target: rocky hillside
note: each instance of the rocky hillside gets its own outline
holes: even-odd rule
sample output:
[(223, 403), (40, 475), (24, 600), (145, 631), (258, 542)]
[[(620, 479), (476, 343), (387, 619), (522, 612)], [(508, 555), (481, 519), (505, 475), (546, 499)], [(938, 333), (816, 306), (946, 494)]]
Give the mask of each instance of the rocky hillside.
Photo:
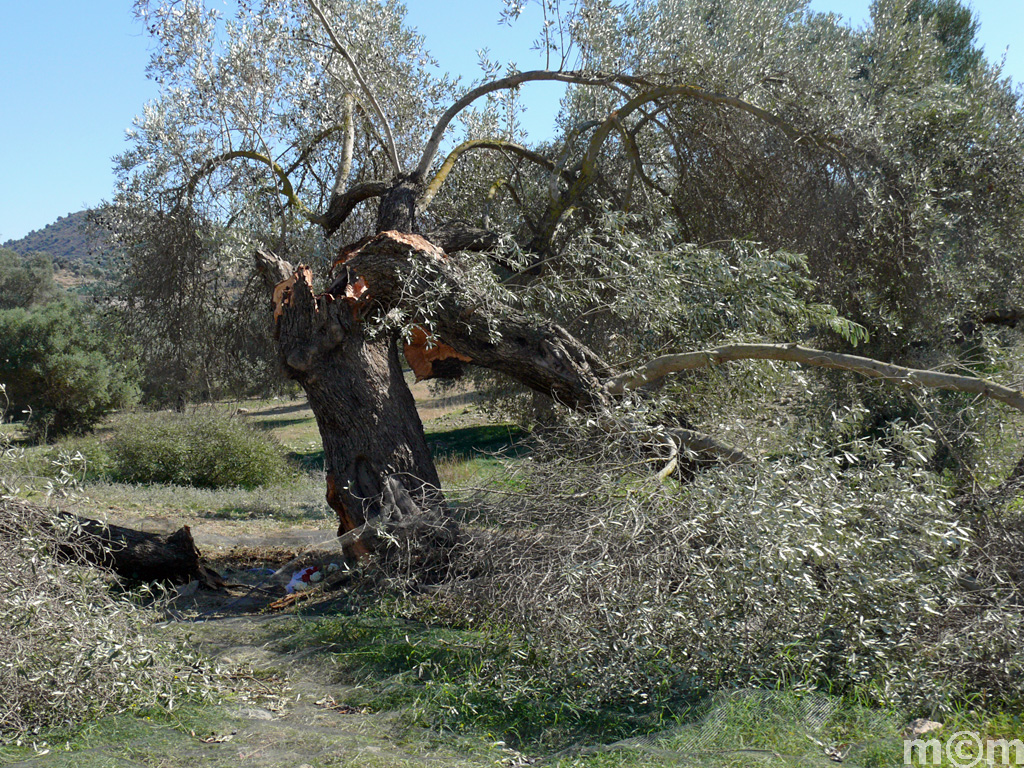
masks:
[(41, 252), (49, 254), (52, 258), (58, 278), (70, 278), (76, 281), (86, 281), (103, 278), (110, 268), (105, 238), (101, 230), (89, 222), (87, 211), (78, 211), (59, 218), (54, 222), (19, 239), (5, 241), (0, 247), (22, 254)]

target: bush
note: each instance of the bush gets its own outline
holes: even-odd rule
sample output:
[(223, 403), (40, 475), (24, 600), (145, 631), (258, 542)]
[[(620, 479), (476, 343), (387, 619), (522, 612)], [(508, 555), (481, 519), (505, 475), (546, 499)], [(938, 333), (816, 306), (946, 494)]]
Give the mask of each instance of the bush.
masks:
[(96, 569), (75, 564), (67, 526), (54, 521), (48, 511), (0, 496), (0, 646), (0, 743), (38, 732), (41, 728), (79, 724), (92, 717), (128, 709), (156, 705), (171, 709), (183, 697), (198, 698), (214, 692), (219, 685), (211, 667), (182, 645), (156, 639), (146, 628), (153, 621), (150, 613), (111, 592), (103, 575)]
[(238, 487), (250, 489), (282, 482), (295, 473), (288, 464), (283, 449), (257, 430), (229, 417), (207, 411), (188, 415), (168, 414), (148, 414), (126, 419), (118, 425), (108, 447), (111, 458), (110, 478), (116, 482), (151, 484), (158, 483), (192, 486), (203, 488)]
[(98, 318), (79, 302), (68, 297), (33, 311), (18, 308), (0, 311), (0, 382), (5, 383), (11, 414), (29, 413), (27, 428), (37, 438), (50, 438), (87, 432), (111, 410), (124, 407), (134, 402), (137, 392), (129, 365), (117, 362), (112, 341), (104, 334)]
[(52, 300), (61, 292), (54, 280), (52, 259), (47, 254), (35, 253), (24, 257), (8, 249), (0, 249), (0, 311), (17, 307), (26, 308)]

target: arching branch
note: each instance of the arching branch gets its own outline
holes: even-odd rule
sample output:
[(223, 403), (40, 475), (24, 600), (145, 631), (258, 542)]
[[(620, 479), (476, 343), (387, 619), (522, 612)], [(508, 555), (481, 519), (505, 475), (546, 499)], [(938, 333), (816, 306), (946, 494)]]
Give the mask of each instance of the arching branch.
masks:
[(319, 132), (307, 143), (298, 156), (284, 172), (288, 174), (292, 173), (307, 160), (319, 143), (323, 141), (336, 133), (348, 130), (350, 126), (344, 122), (339, 124), (333, 125)]
[(322, 218), (322, 224), (326, 235), (330, 236), (340, 227), (358, 204), (372, 197), (380, 197), (387, 191), (388, 185), (381, 181), (368, 181), (357, 185), (349, 189), (342, 194), (332, 195), (327, 212)]
[(600, 86), (615, 82), (635, 84), (641, 82), (638, 78), (622, 75), (601, 75), (543, 70), (534, 70), (513, 75), (486, 83), (470, 91), (452, 105), (438, 120), (426, 145), (414, 173), (421, 177), (425, 177), (438, 151), (445, 131), (457, 115), (479, 98), (500, 90), (509, 90), (526, 82), (549, 81)]
[(417, 205), (417, 212), (422, 213), (428, 206), (441, 187), (457, 161), (464, 153), (478, 149), (487, 149), (503, 151), (512, 154), (539, 165), (549, 171), (556, 171), (555, 163), (536, 152), (516, 143), (499, 139), (484, 139), (480, 140), (470, 140), (460, 144), (451, 151), (431, 181), (426, 185)]
[(387, 140), (386, 149), (394, 170), (396, 174), (401, 174), (403, 170), (397, 152), (391, 127), (382, 110), (372, 90), (369, 86), (356, 63), (338, 37), (316, 0), (307, 0), (310, 6), (325, 29), (336, 51), (345, 59), (352, 71), (354, 76), (369, 100), (376, 115), (381, 122)]
[(988, 380), (934, 371), (908, 368), (863, 357), (802, 347), (795, 344), (786, 345), (770, 344), (736, 344), (705, 350), (659, 357), (636, 370), (609, 379), (605, 387), (610, 394), (619, 394), (659, 379), (673, 372), (709, 367), (732, 361), (757, 359), (786, 361), (812, 366), (851, 371), (867, 377), (888, 381), (904, 387), (918, 387), (970, 393), (1000, 401), (1024, 412), (1024, 392), (999, 385)]
[[(517, 74), (484, 84), (470, 91), (452, 105), (439, 119), (426, 145), (414, 173), (421, 178), (425, 178), (441, 144), (444, 132), (457, 115), (476, 100), (495, 91), (512, 89), (526, 82), (551, 81), (582, 85), (607, 86), (618, 84), (643, 89), (637, 98), (642, 98), (641, 104), (666, 96), (677, 96), (695, 99), (723, 106), (728, 106), (750, 114), (780, 130), (788, 137), (795, 141), (808, 138), (819, 146), (827, 146), (815, 137), (809, 137), (778, 116), (736, 97), (719, 94), (694, 86), (686, 85), (659, 85), (644, 78), (619, 74), (610, 75), (565, 71), (536, 70)], [(645, 96), (657, 92), (657, 96)]]
[(355, 127), (354, 118), (354, 105), (355, 97), (347, 93), (343, 98), (343, 121), (340, 128), (345, 131), (341, 160), (336, 174), (334, 186), (332, 192), (331, 199), (344, 193), (348, 178), (351, 172), (354, 152)]
[(233, 150), (216, 156), (206, 161), (190, 178), (185, 187), (186, 194), (191, 195), (202, 178), (212, 172), (218, 167), (235, 159), (243, 158), (259, 162), (270, 168), (280, 182), (280, 187), (277, 191), (288, 199), (290, 204), (305, 218), (313, 224), (324, 224), (324, 219), (310, 210), (298, 197), (295, 192), (287, 172), (275, 161), (263, 154), (252, 150)]

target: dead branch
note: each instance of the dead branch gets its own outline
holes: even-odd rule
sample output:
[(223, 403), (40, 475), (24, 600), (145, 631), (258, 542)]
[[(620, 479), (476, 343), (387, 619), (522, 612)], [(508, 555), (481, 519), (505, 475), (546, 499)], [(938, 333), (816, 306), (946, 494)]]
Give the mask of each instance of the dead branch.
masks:
[(746, 360), (779, 360), (817, 367), (851, 371), (869, 378), (881, 379), (907, 388), (924, 388), (964, 392), (998, 400), (1024, 412), (1024, 392), (1008, 388), (987, 380), (929, 370), (913, 369), (863, 357), (802, 347), (795, 344), (736, 344), (705, 350), (659, 357), (636, 370), (609, 379), (605, 387), (610, 394), (619, 394), (659, 379), (673, 372), (710, 367), (731, 361)]

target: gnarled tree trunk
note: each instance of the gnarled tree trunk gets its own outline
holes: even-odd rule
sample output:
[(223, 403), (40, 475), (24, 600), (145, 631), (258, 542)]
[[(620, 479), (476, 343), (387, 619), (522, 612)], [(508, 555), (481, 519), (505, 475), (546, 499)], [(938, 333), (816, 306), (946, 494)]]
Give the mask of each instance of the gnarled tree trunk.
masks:
[[(529, 386), (573, 407), (586, 407), (607, 401), (599, 379), (614, 372), (561, 328), (553, 324), (537, 324), (512, 312), (501, 315), (501, 335), (492, 334), (495, 319), (458, 284), (462, 275), (447, 260), (443, 250), (420, 235), (390, 229), (342, 250), (339, 279), (323, 294), (314, 293), (311, 272), (259, 251), (256, 261), (274, 286), (275, 333), (284, 372), (303, 387), (320, 429), (324, 449), (328, 502), (339, 518), (339, 536), (346, 534), (346, 554), (353, 560), (386, 550), (382, 543), (396, 536), (415, 543), (423, 568), (443, 562), (443, 552), (458, 540), (458, 527), (448, 514), (422, 424), (400, 365), (397, 331), (381, 330), (363, 322), (365, 316), (397, 307), (415, 309), (406, 302), (432, 288), (428, 280), (411, 278), (415, 260), (430, 260), (437, 279), (450, 281), (456, 289), (442, 304), (429, 331), (439, 337), (450, 359), (470, 362), (504, 372)], [(402, 177), (382, 198), (378, 226), (415, 230), (416, 182)]]

